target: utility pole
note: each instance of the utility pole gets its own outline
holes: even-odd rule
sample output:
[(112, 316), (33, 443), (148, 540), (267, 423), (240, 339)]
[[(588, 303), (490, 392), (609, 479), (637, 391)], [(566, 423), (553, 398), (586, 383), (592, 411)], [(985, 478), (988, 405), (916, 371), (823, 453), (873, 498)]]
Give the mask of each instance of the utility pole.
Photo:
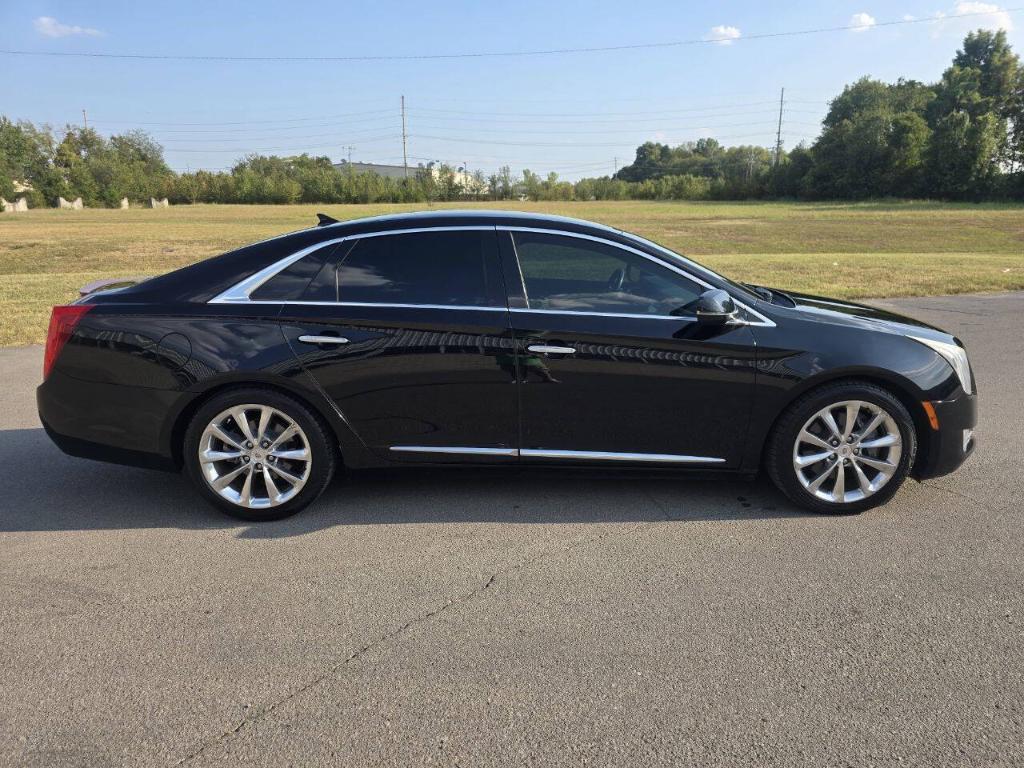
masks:
[(613, 158), (613, 166), (614, 170), (613, 172), (613, 176), (617, 174), (618, 160), (617, 156), (616, 156), (614, 157)]
[(88, 123), (86, 110), (83, 107), (82, 111), (84, 127), (86, 130), (88, 127)]
[(404, 177), (408, 179), (408, 166), (407, 145), (406, 122), (405, 105), (404, 94), (401, 98), (402, 135), (403, 155)]
[(780, 161), (782, 148), (781, 130), (783, 117), (784, 95), (784, 87), (783, 87), (780, 94), (779, 115), (778, 122), (776, 148), (775, 149), (775, 160), (774, 165), (778, 165)]

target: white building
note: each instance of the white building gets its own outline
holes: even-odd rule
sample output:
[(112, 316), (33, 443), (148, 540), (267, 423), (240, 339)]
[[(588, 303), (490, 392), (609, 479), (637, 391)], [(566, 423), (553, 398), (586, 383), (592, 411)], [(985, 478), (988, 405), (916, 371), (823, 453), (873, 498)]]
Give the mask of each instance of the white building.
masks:
[[(342, 159), (339, 163), (335, 163), (334, 167), (343, 172), (351, 172), (355, 174), (364, 173), (374, 173), (382, 177), (388, 178), (401, 179), (406, 177), (406, 168), (402, 165), (395, 165), (355, 162), (350, 163)], [(454, 176), (457, 183), (464, 188), (469, 188), (472, 184), (472, 174), (462, 170), (454, 170)], [(417, 172), (425, 166), (409, 166), (408, 168), (408, 178), (415, 178)], [(430, 163), (429, 168), (435, 179), (439, 176), (439, 169), (437, 165)]]

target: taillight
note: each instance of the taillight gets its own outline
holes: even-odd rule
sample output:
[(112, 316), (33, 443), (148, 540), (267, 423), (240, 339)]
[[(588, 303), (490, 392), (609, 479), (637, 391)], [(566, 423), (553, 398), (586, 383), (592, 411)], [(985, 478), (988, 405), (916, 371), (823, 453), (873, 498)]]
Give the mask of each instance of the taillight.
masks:
[(43, 372), (45, 380), (48, 376), (60, 352), (83, 317), (95, 305), (83, 304), (53, 306), (51, 314), (44, 356)]

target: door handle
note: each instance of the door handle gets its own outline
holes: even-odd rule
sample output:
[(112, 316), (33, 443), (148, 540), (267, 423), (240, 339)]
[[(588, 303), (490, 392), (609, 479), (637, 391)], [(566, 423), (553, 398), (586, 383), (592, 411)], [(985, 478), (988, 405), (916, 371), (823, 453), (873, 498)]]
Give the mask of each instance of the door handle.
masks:
[(337, 345), (350, 343), (348, 339), (343, 337), (337, 336), (309, 335), (302, 335), (297, 338), (301, 342), (320, 345), (321, 344), (337, 344)]
[(528, 351), (540, 354), (561, 354), (566, 355), (573, 354), (577, 351), (575, 348), (564, 346), (556, 346), (550, 345), (534, 344), (527, 347)]

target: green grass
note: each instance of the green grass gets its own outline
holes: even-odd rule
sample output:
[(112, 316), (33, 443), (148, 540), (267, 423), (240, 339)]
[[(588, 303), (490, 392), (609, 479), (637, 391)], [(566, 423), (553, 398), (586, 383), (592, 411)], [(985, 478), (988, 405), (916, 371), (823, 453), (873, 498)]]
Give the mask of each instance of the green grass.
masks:
[[(843, 298), (929, 295), (1024, 288), (1024, 206), (923, 203), (869, 203), (853, 204), (614, 202), (568, 203), (513, 203), (432, 207), (493, 207), (551, 213), (589, 219), (641, 234), (700, 261), (736, 279)], [(36, 210), (21, 214), (0, 214), (0, 346), (43, 342), (50, 306), (74, 298), (78, 287), (97, 278), (160, 273), (256, 240), (312, 225), (319, 210), (341, 219), (422, 209), (423, 205), (311, 206), (210, 206), (178, 206), (163, 210)]]

